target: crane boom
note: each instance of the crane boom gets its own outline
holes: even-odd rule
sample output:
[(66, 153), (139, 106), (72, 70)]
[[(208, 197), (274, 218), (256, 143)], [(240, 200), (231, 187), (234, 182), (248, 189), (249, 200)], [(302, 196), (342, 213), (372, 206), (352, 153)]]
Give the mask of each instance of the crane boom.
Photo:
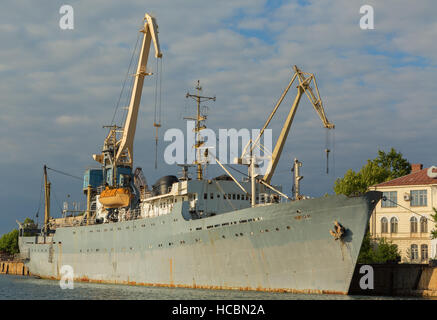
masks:
[[(302, 96), (305, 93), (322, 121), (324, 128), (332, 129), (336, 126), (329, 122), (326, 116), (320, 96), (314, 74), (302, 72), (296, 65), (293, 68), (295, 72), (288, 85), (279, 99), (259, 135), (253, 143), (250, 149), (250, 153), (251, 155), (255, 146), (269, 123), (276, 112), (295, 79), (298, 79), (299, 83), (297, 87), (298, 91), (292, 106), (289, 112), (272, 154), (270, 162), (262, 180), (269, 184), (270, 182), (280, 158), (285, 142), (294, 119), (295, 114)], [(310, 85), (310, 84), (313, 80), (316, 94)], [(243, 158), (247, 148), (246, 147), (241, 158)]]
[(118, 142), (117, 152), (114, 159), (114, 163), (132, 167), (133, 163), (133, 145), (136, 128), (138, 113), (141, 97), (143, 87), (144, 77), (149, 74), (146, 72), (146, 68), (151, 44), (152, 40), (154, 45), (156, 58), (162, 58), (162, 53), (160, 49), (158, 37), (158, 27), (155, 18), (146, 13), (144, 20), (144, 28), (140, 32), (144, 33), (137, 69), (131, 95), (130, 104), (129, 104), (127, 117), (124, 125), (122, 139)]

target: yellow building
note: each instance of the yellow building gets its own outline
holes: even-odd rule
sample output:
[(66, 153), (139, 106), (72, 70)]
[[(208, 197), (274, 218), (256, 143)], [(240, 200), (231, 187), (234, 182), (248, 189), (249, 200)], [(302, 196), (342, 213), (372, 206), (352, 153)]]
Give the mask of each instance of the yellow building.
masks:
[(433, 208), (437, 208), (437, 167), (423, 168), (422, 164), (413, 164), (411, 173), (407, 175), (370, 187), (370, 190), (375, 190), (383, 192), (383, 198), (377, 205), (370, 219), (370, 232), (373, 239), (385, 238), (398, 246), (401, 256), (401, 262), (410, 263), (428, 263), (429, 258), (436, 258), (437, 248), (437, 240), (432, 240), (429, 233), (435, 228), (431, 214), (434, 214)]

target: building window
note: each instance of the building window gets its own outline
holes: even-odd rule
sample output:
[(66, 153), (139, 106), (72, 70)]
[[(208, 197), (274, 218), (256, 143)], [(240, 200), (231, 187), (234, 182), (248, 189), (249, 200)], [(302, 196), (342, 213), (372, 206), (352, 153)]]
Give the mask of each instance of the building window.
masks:
[(424, 261), (428, 259), (428, 246), (429, 245), (423, 244), (421, 246), (421, 259)]
[(381, 220), (381, 233), (388, 233), (388, 222), (387, 218), (383, 217)]
[(411, 247), (411, 260), (418, 260), (418, 246), (416, 244), (412, 244)]
[[(381, 207), (396, 207), (397, 205), (397, 192), (395, 191), (391, 191), (387, 192), (383, 192), (383, 197), (384, 197), (381, 203)], [(384, 200), (385, 199), (387, 200)]]
[(410, 198), (411, 200), (410, 205), (413, 206), (427, 206), (427, 190), (412, 190), (410, 194)]
[(417, 218), (415, 217), (411, 217), (410, 220), (410, 232), (413, 233), (417, 233)]
[(391, 227), (391, 233), (397, 233), (398, 231), (398, 219), (396, 217), (392, 217), (390, 221)]
[(427, 230), (427, 220), (428, 222), (427, 218), (423, 217), (421, 217), (420, 222), (420, 232), (425, 233), (429, 232)]

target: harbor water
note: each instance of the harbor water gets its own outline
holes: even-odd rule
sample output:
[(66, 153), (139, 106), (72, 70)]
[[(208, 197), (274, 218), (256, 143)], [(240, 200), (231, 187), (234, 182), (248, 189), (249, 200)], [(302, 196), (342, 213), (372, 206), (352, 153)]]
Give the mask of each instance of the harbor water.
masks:
[(250, 291), (226, 290), (212, 290), (177, 288), (155, 287), (102, 284), (74, 282), (74, 289), (61, 289), (59, 281), (42, 279), (31, 277), (8, 275), (0, 275), (0, 300), (117, 300), (361, 300), (365, 299), (378, 300), (406, 300), (417, 299), (424, 300), (424, 298), (410, 297), (397, 297), (336, 295), (315, 295), (284, 293), (274, 293)]

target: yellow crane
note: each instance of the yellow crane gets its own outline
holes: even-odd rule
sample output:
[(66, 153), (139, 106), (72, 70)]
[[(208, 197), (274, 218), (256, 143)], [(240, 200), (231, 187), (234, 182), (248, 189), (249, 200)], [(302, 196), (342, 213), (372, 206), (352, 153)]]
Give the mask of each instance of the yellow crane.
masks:
[[(123, 170), (124, 174), (130, 175), (133, 164), (133, 146), (139, 109), (144, 81), (145, 76), (150, 75), (146, 70), (151, 44), (153, 42), (156, 58), (162, 58), (158, 37), (158, 26), (155, 18), (148, 14), (145, 14), (143, 28), (139, 31), (144, 34), (138, 60), (137, 70), (135, 74), (127, 116), (122, 128), (115, 126), (110, 126), (110, 131), (105, 139), (101, 154), (94, 154), (92, 158), (102, 164), (104, 168), (104, 178), (106, 183), (110, 186), (116, 188), (119, 182), (117, 180), (117, 170)], [(106, 194), (102, 192), (100, 199), (103, 205), (110, 207), (126, 206), (130, 198), (130, 194), (126, 188), (122, 188), (115, 190), (106, 190), (108, 203), (104, 204), (104, 199)]]

